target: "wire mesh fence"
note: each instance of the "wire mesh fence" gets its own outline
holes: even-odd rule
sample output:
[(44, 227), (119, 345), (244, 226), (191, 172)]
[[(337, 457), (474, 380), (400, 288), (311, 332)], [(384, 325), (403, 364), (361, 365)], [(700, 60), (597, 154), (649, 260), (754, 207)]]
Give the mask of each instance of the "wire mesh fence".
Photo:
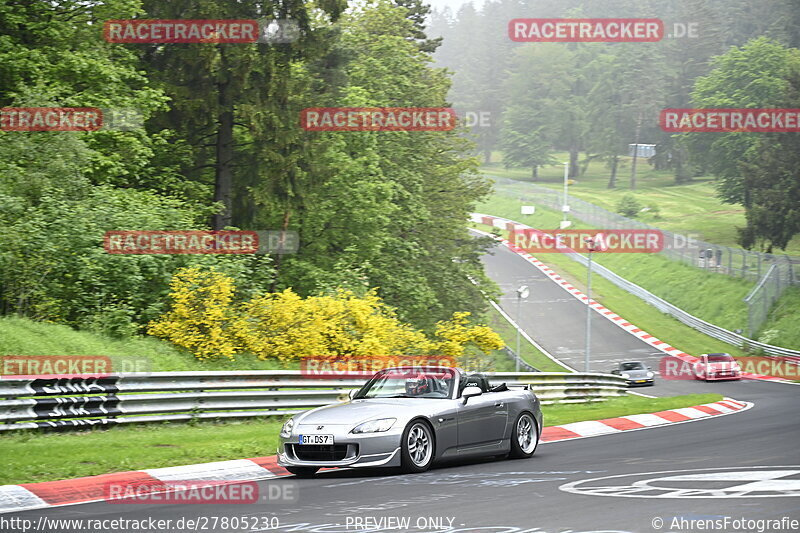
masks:
[[(637, 220), (631, 219), (570, 195), (568, 202), (570, 216), (592, 226), (605, 229), (647, 229), (660, 231), (664, 237), (664, 248), (660, 253), (671, 259), (706, 271), (749, 280), (757, 284), (745, 300), (748, 306), (748, 335), (752, 338), (767, 319), (771, 307), (789, 286), (800, 284), (800, 257), (783, 254), (771, 254), (720, 245), (704, 241), (693, 236), (668, 231)], [(516, 188), (513, 192), (520, 195), (520, 200), (560, 211), (564, 203), (563, 192), (534, 184), (524, 183), (526, 192), (520, 194)], [(498, 185), (521, 185), (518, 181), (505, 178), (494, 178)]]

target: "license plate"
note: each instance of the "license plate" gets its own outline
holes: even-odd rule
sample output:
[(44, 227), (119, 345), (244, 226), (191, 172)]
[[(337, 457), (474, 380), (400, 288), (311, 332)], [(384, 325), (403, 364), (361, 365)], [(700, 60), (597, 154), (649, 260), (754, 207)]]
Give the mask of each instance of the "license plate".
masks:
[(644, 383), (648, 380), (636, 380), (636, 383)]
[(334, 445), (334, 439), (333, 435), (298, 435), (298, 443), (302, 445), (303, 444), (318, 445)]

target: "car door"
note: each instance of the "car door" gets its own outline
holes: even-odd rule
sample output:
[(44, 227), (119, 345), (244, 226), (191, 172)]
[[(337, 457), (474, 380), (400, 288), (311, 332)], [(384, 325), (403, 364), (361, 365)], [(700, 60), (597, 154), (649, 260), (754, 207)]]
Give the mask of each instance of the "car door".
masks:
[(484, 392), (482, 395), (469, 398), (465, 402), (464, 398), (459, 399), (457, 415), (458, 425), (458, 443), (459, 451), (467, 451), (472, 448), (481, 447), (490, 447), (499, 443), (504, 435), (507, 422), (508, 410), (508, 400), (503, 393)]

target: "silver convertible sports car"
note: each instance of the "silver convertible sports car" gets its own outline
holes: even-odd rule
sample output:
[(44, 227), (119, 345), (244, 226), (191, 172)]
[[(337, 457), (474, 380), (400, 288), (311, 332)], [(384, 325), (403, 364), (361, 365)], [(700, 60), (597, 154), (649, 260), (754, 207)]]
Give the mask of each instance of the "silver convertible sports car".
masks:
[(425, 471), (436, 461), (481, 455), (526, 458), (534, 455), (542, 427), (540, 402), (528, 386), (509, 387), (504, 384), (492, 387), (484, 374), (469, 374), (460, 369), (445, 367), (397, 367), (383, 370), (374, 375), (361, 389), (351, 392), (349, 401), (313, 409), (296, 415), (285, 423), (280, 434), (277, 463), (298, 476), (311, 476), (323, 467), (398, 467), (409, 473)]

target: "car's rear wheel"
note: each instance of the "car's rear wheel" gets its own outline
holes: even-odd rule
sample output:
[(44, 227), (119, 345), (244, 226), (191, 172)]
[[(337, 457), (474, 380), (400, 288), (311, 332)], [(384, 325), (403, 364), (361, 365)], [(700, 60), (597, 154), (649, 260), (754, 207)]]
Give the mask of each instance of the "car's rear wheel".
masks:
[(407, 473), (419, 473), (428, 470), (433, 461), (434, 455), (434, 440), (433, 433), (429, 425), (421, 420), (415, 420), (409, 424), (403, 432), (401, 446), (401, 452), (402, 470)]
[(286, 470), (298, 477), (303, 478), (310, 478), (314, 476), (319, 469), (315, 467), (301, 467), (287, 466)]
[(527, 458), (531, 457), (534, 453), (538, 445), (538, 431), (532, 415), (528, 412), (523, 412), (518, 417), (515, 423), (511, 437), (511, 451), (509, 455), (513, 459)]

